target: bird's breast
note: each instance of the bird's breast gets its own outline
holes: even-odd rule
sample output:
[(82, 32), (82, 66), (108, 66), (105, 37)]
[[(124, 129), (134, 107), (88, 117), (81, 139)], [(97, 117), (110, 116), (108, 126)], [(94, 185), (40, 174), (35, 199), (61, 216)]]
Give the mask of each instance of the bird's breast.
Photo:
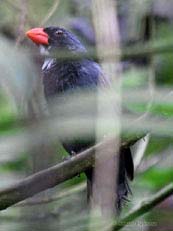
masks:
[(59, 94), (60, 93), (64, 93), (68, 91), (72, 91), (78, 89), (86, 89), (96, 87), (96, 86), (98, 82), (99, 74), (97, 69), (93, 66), (92, 67), (92, 63), (80, 62), (55, 62), (55, 60), (51, 59), (46, 59), (44, 63), (42, 68), (43, 70), (43, 81), (46, 97)]

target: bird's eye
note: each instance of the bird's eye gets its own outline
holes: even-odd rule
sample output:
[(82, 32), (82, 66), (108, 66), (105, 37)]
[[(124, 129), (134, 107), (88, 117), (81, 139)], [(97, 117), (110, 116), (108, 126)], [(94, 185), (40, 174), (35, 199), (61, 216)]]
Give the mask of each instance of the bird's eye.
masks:
[(63, 34), (63, 31), (61, 30), (59, 30), (54, 33), (58, 36)]

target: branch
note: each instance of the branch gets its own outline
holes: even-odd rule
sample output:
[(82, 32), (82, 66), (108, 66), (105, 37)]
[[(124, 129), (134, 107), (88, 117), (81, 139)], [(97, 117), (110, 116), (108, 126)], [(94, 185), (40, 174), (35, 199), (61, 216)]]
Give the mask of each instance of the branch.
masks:
[[(170, 184), (162, 189), (152, 197), (141, 202), (139, 206), (128, 213), (125, 217), (121, 219), (116, 223), (115, 222), (114, 229), (112, 230), (116, 231), (121, 229), (137, 218), (143, 215), (152, 209), (167, 198), (171, 195), (173, 194), (173, 183)], [(4, 195), (6, 190), (2, 190), (0, 193), (0, 208), (2, 211), (2, 198), (2, 192), (4, 191)], [(43, 203), (48, 203), (52, 201), (40, 201), (31, 203), (31, 205)], [(85, 155), (91, 155), (90, 151), (91, 152), (93, 148), (92, 148), (85, 152), (87, 152), (89, 153)], [(65, 194), (63, 194), (54, 199), (60, 199)], [(79, 190), (83, 189), (84, 185), (81, 185), (81, 189), (80, 187)], [(11, 193), (15, 192), (14, 191), (11, 186)], [(26, 204), (26, 205), (30, 205), (30, 202), (26, 202)], [(21, 181), (21, 185), (23, 182), (25, 181)], [(22, 203), (21, 206), (25, 204)], [(10, 191), (10, 188), (7, 190)], [(73, 157), (74, 159), (77, 157)], [(27, 184), (26, 187), (28, 188)], [(55, 165), (54, 169), (56, 167)], [(83, 153), (79, 154), (80, 155)]]
[[(100, 214), (99, 218), (105, 223), (109, 223), (115, 215), (117, 213), (115, 204), (118, 203), (117, 188), (117, 184), (119, 160), (119, 155), (116, 155), (119, 151), (121, 127), (120, 125), (121, 117), (121, 75), (119, 57), (116, 56), (117, 53), (121, 53), (120, 46), (120, 38), (117, 14), (117, 9), (114, 0), (92, 0), (92, 16), (96, 39), (96, 47), (101, 66), (107, 82), (107, 87), (105, 83), (103, 88), (98, 88), (97, 93), (97, 103), (98, 113), (96, 135), (96, 139), (100, 140), (105, 134), (110, 129), (116, 138), (113, 142), (102, 148), (96, 152), (95, 165), (93, 173), (92, 187), (91, 214), (90, 224), (92, 228), (94, 219), (92, 217), (96, 211), (100, 210)], [(102, 127), (102, 120), (104, 117), (108, 120), (112, 118), (112, 122), (108, 125), (106, 125), (106, 131)], [(112, 51), (112, 60), (107, 60), (107, 52), (111, 49)], [(95, 230), (100, 230), (100, 223), (95, 228)], [(104, 97), (106, 96), (107, 104), (104, 103)], [(106, 181), (106, 187), (104, 186)]]
[[(0, 191), (0, 210), (3, 210), (17, 203), (38, 193), (49, 188), (56, 186), (64, 181), (69, 179), (84, 171), (90, 167), (94, 164), (94, 154), (97, 149), (105, 146), (108, 142), (104, 142), (93, 147), (79, 154), (72, 158), (45, 170), (39, 172), (30, 176), (16, 184), (5, 189)], [(136, 208), (130, 212), (123, 218), (117, 222), (114, 226), (114, 231), (119, 230), (132, 221), (141, 216), (149, 211), (161, 202), (173, 194), (173, 183), (171, 183), (153, 196), (151, 198), (144, 201)], [(121, 148), (127, 147), (135, 143), (136, 141), (135, 139), (130, 141), (124, 142), (121, 144)]]
[(48, 12), (48, 13), (43, 20), (42, 19), (41, 25), (45, 25), (48, 21), (53, 15), (57, 9), (59, 5), (60, 0), (59, 2), (59, 0), (55, 0), (55, 1)]
[(146, 200), (142, 201), (140, 205), (136, 208), (134, 209), (126, 215), (126, 216), (116, 223), (115, 222), (114, 229), (112, 230), (116, 231), (121, 229), (137, 218), (143, 215), (152, 209), (157, 205), (163, 201), (171, 195), (173, 194), (173, 183), (171, 183), (165, 187), (158, 192), (153, 196)]
[[(21, 6), (13, 1), (7, 0), (4, 1), (9, 5), (9, 6), (13, 8), (13, 10), (21, 12)], [(28, 14), (26, 15), (27, 21), (33, 28), (36, 24), (37, 26), (37, 23), (32, 19), (34, 18), (30, 18)]]
[[(108, 142), (110, 145), (110, 140), (109, 140), (92, 147), (85, 151), (61, 163), (47, 169), (39, 172), (28, 177), (14, 185), (0, 191), (0, 210), (3, 210), (11, 206), (40, 192), (53, 187), (83, 172), (90, 167), (94, 165), (94, 159), (95, 153), (98, 149), (106, 147)], [(136, 139), (125, 142), (122, 143), (122, 147), (126, 147), (131, 145), (136, 142)], [(114, 140), (112, 137), (112, 143)]]
[[(67, 198), (73, 195), (74, 194), (81, 192), (86, 190), (86, 183), (84, 182), (85, 183), (81, 183), (76, 185), (69, 189), (70, 188), (66, 189), (63, 190), (57, 193), (59, 194), (51, 197), (43, 198), (38, 198), (30, 200), (26, 200), (19, 203), (14, 206), (16, 207), (20, 207), (31, 206), (35, 206), (45, 204), (51, 203), (56, 201), (56, 202), (64, 198)], [(67, 199), (66, 200), (67, 202)]]
[(27, 2), (26, 0), (22, 0), (21, 3), (21, 7), (19, 23), (18, 33), (17, 33), (18, 35), (16, 41), (16, 46), (19, 46), (21, 42), (22, 42), (25, 37), (24, 33), (26, 20), (27, 18), (28, 11), (27, 8)]
[[(160, 41), (160, 43), (156, 44), (149, 42), (144, 43), (146, 44), (140, 45), (134, 45), (129, 48), (123, 48), (120, 54), (117, 50), (116, 54), (116, 58), (119, 59), (124, 60), (141, 58), (150, 56), (152, 55), (172, 53), (173, 49), (173, 42), (170, 42)], [(84, 58), (92, 59), (97, 60), (99, 59), (97, 52), (94, 48), (88, 48), (86, 53), (78, 53), (76, 54), (65, 51), (66, 50), (58, 51), (58, 53), (55, 52), (52, 56), (53, 57), (57, 58), (60, 60), (74, 60), (74, 61), (83, 59)], [(112, 50), (107, 50), (106, 55), (104, 55), (104, 58), (108, 61), (113, 61), (115, 57), (115, 56)]]
[(16, 184), (12, 186), (0, 191), (0, 210), (6, 209), (6, 208), (38, 193), (49, 188), (51, 188), (62, 182), (71, 178), (84, 171), (88, 168), (91, 167), (94, 162), (94, 155), (95, 147), (90, 149), (89, 149), (72, 158), (54, 166), (47, 169), (39, 172), (28, 177)]

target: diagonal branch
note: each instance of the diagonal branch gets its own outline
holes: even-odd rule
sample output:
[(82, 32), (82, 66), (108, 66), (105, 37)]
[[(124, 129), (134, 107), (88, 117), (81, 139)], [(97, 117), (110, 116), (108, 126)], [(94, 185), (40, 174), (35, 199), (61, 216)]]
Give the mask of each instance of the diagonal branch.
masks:
[(117, 223), (115, 225), (113, 230), (116, 231), (121, 229), (125, 226), (129, 224), (134, 220), (139, 217), (150, 211), (152, 209), (157, 205), (173, 194), (173, 183), (170, 183), (170, 184), (166, 186), (163, 188), (153, 196), (146, 200), (142, 201), (138, 207), (134, 209), (130, 212), (123, 218)]
[(19, 21), (19, 26), (17, 34), (18, 34), (16, 41), (16, 46), (19, 46), (22, 41), (23, 41), (24, 37), (24, 33), (26, 21), (28, 12), (27, 7), (27, 2), (26, 0), (22, 0), (21, 3), (21, 7)]
[[(47, 169), (39, 172), (28, 177), (16, 184), (0, 191), (0, 210), (3, 210), (11, 206), (40, 192), (53, 187), (75, 176), (84, 171), (90, 167), (94, 165), (94, 155), (97, 150), (101, 148), (105, 148), (108, 142), (110, 145), (110, 140), (109, 140), (92, 147), (85, 151), (61, 163)], [(136, 139), (122, 143), (122, 147), (126, 147), (136, 142)], [(112, 143), (114, 140), (112, 137)]]
[[(3, 210), (15, 204), (36, 194), (40, 192), (49, 188), (54, 187), (62, 182), (71, 178), (84, 171), (88, 168), (94, 165), (94, 157), (95, 151), (99, 148), (103, 148), (108, 144), (105, 142), (97, 145), (61, 163), (47, 169), (39, 172), (28, 177), (16, 184), (0, 191), (0, 210)], [(141, 204), (130, 212), (124, 217), (114, 224), (114, 231), (119, 230), (137, 218), (141, 216), (149, 211), (157, 205), (173, 194), (173, 183), (172, 183), (162, 189), (157, 193), (153, 196), (141, 202)], [(121, 143), (121, 148), (130, 146), (136, 142), (136, 139), (128, 141)], [(114, 139), (111, 140), (114, 142)]]
[(41, 25), (45, 25), (53, 15), (56, 11), (59, 5), (60, 0), (59, 2), (59, 0), (55, 0), (55, 1), (48, 12), (48, 13), (43, 20), (42, 19)]
[[(121, 53), (117, 51), (116, 54), (116, 58), (123, 60), (134, 59), (146, 57), (153, 55), (162, 54), (168, 54), (172, 52), (173, 50), (173, 43), (171, 42), (166, 42), (162, 40), (159, 44), (155, 43), (147, 42), (141, 46), (142, 45), (134, 45), (128, 48), (122, 48), (122, 49)], [(86, 53), (72, 54), (68, 52), (63, 50), (58, 52), (58, 53), (55, 52), (52, 56), (61, 60), (80, 60), (84, 58), (88, 58), (89, 59), (91, 58), (95, 60), (98, 60), (98, 55), (95, 49), (93, 48), (88, 48)], [(106, 60), (111, 61), (115, 60), (114, 59), (114, 55), (111, 49), (107, 49), (106, 55), (104, 56)]]

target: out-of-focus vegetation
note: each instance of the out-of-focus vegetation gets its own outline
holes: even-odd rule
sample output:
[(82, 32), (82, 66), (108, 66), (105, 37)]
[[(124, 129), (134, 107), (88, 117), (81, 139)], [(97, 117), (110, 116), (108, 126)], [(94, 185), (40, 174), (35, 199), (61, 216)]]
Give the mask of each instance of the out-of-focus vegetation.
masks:
[[(49, 162), (48, 166), (61, 160), (67, 154), (55, 138), (50, 144), (45, 142), (49, 137), (43, 139), (38, 146), (32, 147), (34, 141), (27, 138), (27, 127), (32, 128), (33, 133), (40, 119), (46, 112), (40, 87), (40, 72), (42, 60), (40, 60), (36, 47), (26, 40), (24, 33), (29, 28), (42, 25), (57, 25), (64, 26), (74, 31), (88, 47), (95, 46), (94, 30), (91, 15), (91, 1), (67, 0), (63, 1), (33, 0), (28, 1), (22, 0), (2, 0), (0, 10), (0, 183), (0, 189), (17, 181), (30, 173), (45, 168), (44, 158)], [(172, 131), (173, 101), (172, 93), (173, 83), (173, 49), (169, 52), (150, 55), (128, 60), (122, 61), (123, 71), (122, 77), (123, 87), (123, 94), (128, 101), (121, 102), (137, 119), (146, 114), (147, 116), (146, 123), (140, 125), (143, 131), (150, 131), (144, 125), (153, 118), (158, 132), (151, 132), (151, 137), (140, 165), (136, 171), (134, 180), (132, 184), (132, 194), (129, 201), (123, 211), (125, 213), (138, 202), (154, 193), (172, 181), (173, 177), (173, 135)], [(85, 210), (86, 196), (84, 190), (77, 191), (48, 205), (12, 207), (0, 213), (0, 229), (5, 230), (51, 230), (87, 230), (88, 217)], [(118, 2), (120, 29), (123, 49), (129, 47), (140, 46), (142, 51), (145, 43), (156, 44), (170, 44), (173, 40), (172, 24), (173, 14), (173, 3), (169, 1), (151, 1), (123, 0)], [(145, 216), (142, 221), (146, 230), (169, 230), (164, 227), (168, 225), (171, 231), (173, 228), (172, 217), (173, 198), (164, 202), (150, 213)], [(85, 176), (81, 174), (45, 195), (41, 194), (41, 198), (48, 197), (55, 197), (62, 189), (68, 191), (72, 186), (76, 186), (85, 181)], [(168, 121), (169, 129), (162, 132), (161, 121)], [(134, 223), (133, 230), (139, 230), (139, 226)], [(133, 124), (133, 134), (138, 130)], [(128, 132), (126, 126), (122, 132)], [(19, 142), (18, 136), (23, 137)], [(15, 43), (19, 38), (19, 44)]]

